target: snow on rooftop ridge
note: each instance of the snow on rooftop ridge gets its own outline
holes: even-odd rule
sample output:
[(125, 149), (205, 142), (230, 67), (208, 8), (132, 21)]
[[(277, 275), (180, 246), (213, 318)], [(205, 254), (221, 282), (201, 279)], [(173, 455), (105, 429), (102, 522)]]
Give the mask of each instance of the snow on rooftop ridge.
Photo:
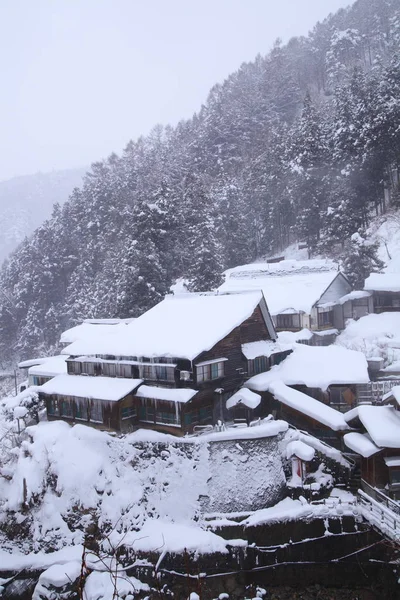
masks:
[(357, 432), (351, 432), (344, 435), (343, 438), (345, 445), (350, 449), (359, 454), (365, 458), (372, 456), (381, 450), (380, 448), (375, 445), (368, 434), (364, 434)]
[(369, 291), (379, 291), (396, 292), (400, 292), (400, 273), (385, 273), (381, 274), (373, 273), (365, 280), (364, 290)]
[(287, 406), (319, 422), (334, 431), (348, 430), (349, 427), (344, 418), (342, 413), (303, 393), (287, 386), (280, 381), (275, 381), (270, 383), (268, 390), (275, 398)]
[[(225, 293), (240, 290), (246, 291), (255, 290), (262, 290), (272, 315), (280, 314), (289, 309), (294, 311), (310, 314), (312, 308), (318, 301), (340, 272), (336, 268), (306, 269), (295, 269), (291, 271), (284, 271), (278, 276), (270, 276), (270, 271), (258, 268), (257, 270), (251, 269), (255, 265), (245, 265), (241, 272), (242, 266), (225, 271), (225, 281), (218, 290)], [(275, 267), (278, 265), (266, 265), (266, 267)], [(297, 261), (288, 261), (292, 263)]]
[[(128, 327), (129, 322), (120, 320), (116, 323), (109, 323), (105, 322), (96, 324), (86, 321), (67, 330), (62, 333), (60, 339), (60, 344), (69, 344), (79, 340), (86, 341), (94, 340), (107, 335), (117, 336)], [(131, 323), (135, 320), (133, 319), (130, 323)]]
[[(116, 335), (97, 336), (87, 341), (79, 339), (61, 352), (74, 356), (103, 354), (116, 356), (177, 357), (193, 360), (203, 352), (207, 351), (252, 315), (256, 308), (263, 299), (262, 291), (253, 291), (242, 294), (216, 294), (208, 295), (186, 294), (182, 296), (169, 296), (161, 302), (128, 325)], [(271, 337), (275, 334), (271, 323)], [(114, 330), (118, 326), (111, 326)]]
[(88, 399), (95, 399), (107, 401), (117, 401), (131, 393), (135, 389), (144, 381), (140, 379), (129, 379), (105, 377), (94, 377), (83, 375), (74, 375), (62, 374), (55, 377), (38, 388), (39, 392), (48, 395), (54, 395), (71, 396)]
[(318, 273), (332, 271), (338, 272), (338, 264), (328, 259), (324, 260), (320, 259), (305, 260), (301, 261), (293, 260), (284, 260), (279, 262), (269, 263), (254, 263), (235, 267), (227, 270), (225, 273), (228, 277), (236, 278), (259, 277), (276, 277), (300, 274)]
[(255, 391), (267, 391), (271, 383), (280, 381), (287, 385), (304, 385), (310, 388), (318, 388), (325, 391), (332, 384), (360, 384), (369, 382), (368, 365), (364, 354), (333, 345), (317, 347), (296, 344), (292, 353), (279, 364), (274, 366), (269, 371), (251, 377), (244, 385)]

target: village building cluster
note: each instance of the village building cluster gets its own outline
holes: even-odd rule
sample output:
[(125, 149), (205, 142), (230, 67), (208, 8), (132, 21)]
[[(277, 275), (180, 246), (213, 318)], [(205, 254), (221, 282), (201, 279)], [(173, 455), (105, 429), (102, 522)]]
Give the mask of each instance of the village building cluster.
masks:
[[(350, 321), (400, 310), (400, 277), (393, 274), (370, 275), (363, 290), (352, 291), (349, 282), (332, 261), (296, 261), (244, 265), (227, 271), (225, 283), (214, 293), (171, 295), (137, 319), (111, 319), (87, 320), (62, 334), (63, 349), (59, 356), (22, 362), (19, 367), (28, 369), (28, 383), (35, 386), (46, 407), (48, 420), (62, 419), (71, 424), (80, 423), (109, 431), (128, 432), (138, 428), (148, 428), (177, 435), (192, 435), (223, 428), (224, 424), (249, 426), (265, 418), (283, 419), (295, 430), (307, 434), (356, 461), (364, 484), (383, 489), (394, 498), (400, 497), (400, 372), (384, 370), (383, 359), (334, 343)], [(303, 439), (292, 442), (291, 452), (300, 472), (312, 453)]]

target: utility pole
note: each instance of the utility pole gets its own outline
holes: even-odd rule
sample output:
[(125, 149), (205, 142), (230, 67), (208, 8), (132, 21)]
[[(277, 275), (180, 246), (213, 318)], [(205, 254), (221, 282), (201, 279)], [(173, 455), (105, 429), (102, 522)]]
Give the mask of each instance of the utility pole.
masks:
[(14, 367), (14, 376), (15, 392), (15, 396), (19, 395), (18, 394), (17, 376), (17, 371)]

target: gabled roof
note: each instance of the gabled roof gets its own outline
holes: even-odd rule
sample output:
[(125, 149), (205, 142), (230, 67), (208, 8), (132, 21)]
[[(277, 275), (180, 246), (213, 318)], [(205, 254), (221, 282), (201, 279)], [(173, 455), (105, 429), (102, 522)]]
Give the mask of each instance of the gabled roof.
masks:
[[(382, 406), (360, 405), (353, 411), (352, 420), (357, 415), (375, 445), (381, 448), (400, 448), (400, 412), (391, 406)], [(349, 420), (348, 415), (346, 415), (346, 420)]]
[(83, 375), (74, 375), (62, 374), (55, 377), (38, 388), (39, 392), (48, 395), (70, 396), (87, 399), (95, 399), (109, 401), (117, 401), (125, 397), (138, 387), (144, 381), (140, 379), (130, 379), (103, 377), (94, 377)]
[(319, 388), (325, 391), (330, 385), (339, 384), (354, 384), (367, 383), (369, 379), (367, 362), (364, 353), (353, 351), (336, 345), (317, 347), (295, 344), (293, 352), (278, 365), (274, 366), (268, 371), (252, 377), (246, 382), (246, 386), (255, 391), (268, 391), (271, 384), (276, 381), (280, 381), (287, 385), (304, 385), (311, 388)]
[(269, 309), (272, 315), (282, 314), (286, 311), (310, 313), (312, 308), (340, 274), (337, 265), (331, 261), (323, 260), (312, 260), (306, 261), (286, 260), (275, 264), (263, 263), (258, 263), (236, 267), (225, 272), (226, 279), (219, 289), (223, 292), (232, 291), (261, 289), (267, 301)]
[(248, 319), (259, 305), (271, 338), (276, 339), (274, 327), (261, 290), (246, 293), (224, 294), (184, 294), (167, 298), (120, 331), (117, 326), (110, 327), (116, 330), (116, 334), (97, 335), (88, 340), (78, 340), (66, 348), (62, 352), (71, 356), (103, 354), (118, 356), (155, 357), (177, 357), (193, 360), (203, 352), (208, 350)]
[(67, 356), (63, 355), (59, 355), (57, 356), (49, 357), (46, 361), (38, 365), (35, 365), (29, 368), (28, 374), (32, 376), (53, 377), (63, 373), (67, 373), (67, 366), (66, 364)]
[(276, 400), (335, 431), (348, 430), (349, 427), (344, 418), (342, 413), (323, 403), (299, 391), (289, 387), (280, 381), (274, 381), (270, 386), (269, 390)]
[(86, 320), (82, 323), (71, 328), (65, 331), (61, 334), (60, 343), (65, 344), (70, 344), (79, 340), (90, 340), (97, 336), (115, 335), (126, 329), (128, 323), (133, 322), (133, 319), (122, 320), (120, 319), (105, 319), (103, 320)]
[(379, 274), (373, 273), (366, 279), (364, 287), (365, 291), (379, 291), (396, 292), (400, 292), (400, 273), (391, 273)]

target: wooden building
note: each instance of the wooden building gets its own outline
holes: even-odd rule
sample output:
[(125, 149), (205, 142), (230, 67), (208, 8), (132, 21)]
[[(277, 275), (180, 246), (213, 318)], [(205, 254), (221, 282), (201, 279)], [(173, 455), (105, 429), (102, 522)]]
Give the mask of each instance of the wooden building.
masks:
[(348, 449), (355, 453), (359, 458), (362, 480), (373, 488), (377, 488), (396, 500), (400, 500), (400, 412), (393, 406), (382, 406), (360, 405), (345, 416), (347, 421), (355, 430), (344, 435), (344, 442)]
[(400, 275), (396, 273), (375, 274), (375, 273), (366, 278), (364, 290), (372, 293), (373, 298), (374, 312), (376, 313), (400, 311)]
[[(103, 427), (119, 431), (139, 427), (148, 427), (181, 435), (203, 425), (212, 424), (230, 417), (225, 401), (241, 387), (248, 375), (262, 372), (281, 361), (291, 350), (276, 343), (275, 330), (262, 291), (233, 294), (187, 294), (166, 299), (133, 322), (122, 327), (114, 326), (107, 335), (77, 340), (63, 350), (68, 357), (67, 364), (68, 374), (63, 381), (63, 402), (78, 406), (76, 397), (85, 398), (88, 409), (87, 424), (92, 424), (88, 402), (89, 397), (102, 403)], [(70, 421), (76, 420), (76, 409), (52, 412), (52, 400), (58, 400), (54, 385), (58, 382), (56, 377), (52, 386), (43, 386), (50, 418), (60, 418)], [(124, 381), (132, 386), (129, 393), (113, 401), (100, 397), (102, 381), (107, 381), (107, 387), (112, 387), (112, 382)], [(69, 393), (67, 382), (86, 380), (88, 386), (96, 384), (96, 393), (78, 394), (72, 385)], [(122, 409), (130, 406), (131, 413), (128, 420), (122, 419)]]
[(129, 431), (137, 421), (137, 408), (134, 399), (134, 393), (143, 380), (137, 379), (112, 379), (107, 377), (99, 378), (63, 374), (55, 377), (41, 386), (39, 394), (44, 399), (46, 407), (48, 420), (56, 420), (61, 419), (73, 423), (87, 424), (97, 428), (119, 431)]
[(277, 331), (294, 332), (321, 332), (326, 335), (319, 336), (306, 334), (301, 340), (310, 345), (328, 345), (333, 342), (339, 330), (344, 328), (343, 310), (334, 310), (341, 298), (351, 292), (351, 286), (345, 275), (338, 270), (338, 266), (331, 261), (319, 260), (298, 261), (294, 260), (285, 260), (275, 264), (261, 264), (247, 265), (226, 271), (226, 282), (220, 287), (222, 291), (242, 290), (258, 288), (263, 290)]

